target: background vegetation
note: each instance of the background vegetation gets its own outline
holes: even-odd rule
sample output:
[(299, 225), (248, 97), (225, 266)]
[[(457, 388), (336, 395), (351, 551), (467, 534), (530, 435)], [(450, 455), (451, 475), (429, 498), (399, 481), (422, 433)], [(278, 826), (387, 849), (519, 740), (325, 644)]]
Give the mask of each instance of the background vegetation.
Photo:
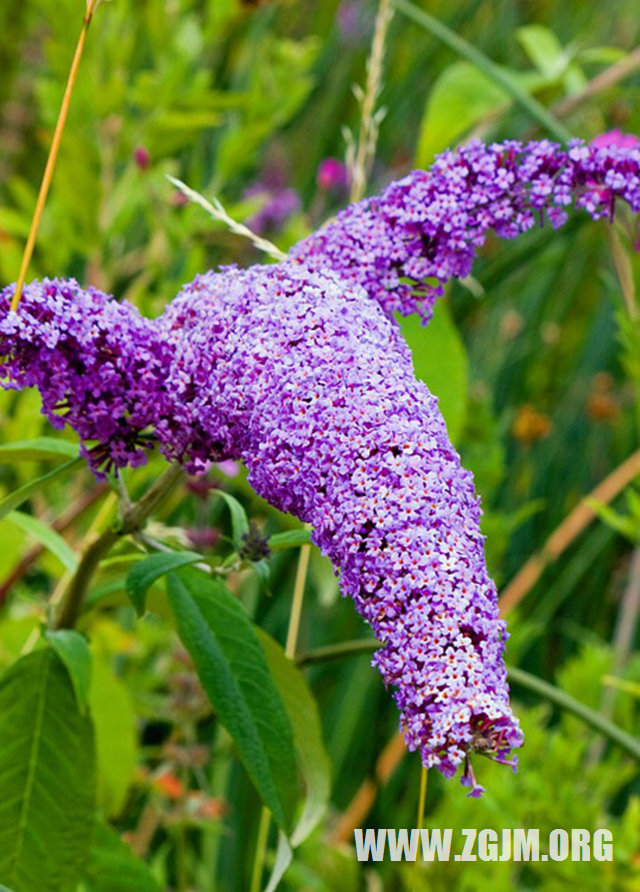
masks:
[[(44, 867), (26, 864), (15, 890), (83, 888), (89, 892), (124, 889), (233, 890), (249, 888), (261, 812), (259, 796), (200, 683), (184, 635), (180, 644), (162, 579), (149, 586), (146, 614), (137, 619), (127, 594), (127, 576), (151, 552), (194, 551), (219, 572), (252, 621), (284, 645), (303, 531), (252, 493), (241, 468), (224, 465), (200, 480), (180, 480), (140, 534), (122, 536), (95, 573), (77, 628), (90, 644), (86, 652), (74, 636), (40, 636), (84, 548), (165, 471), (163, 459), (100, 485), (80, 463), (38, 481), (77, 454), (72, 434), (51, 431), (40, 414), (37, 393), (0, 393), (0, 668), (0, 777), (30, 744), (30, 684), (47, 671), (51, 680), (44, 718), (67, 717), (52, 737), (81, 772), (95, 732), (97, 768), (73, 793), (86, 839), (73, 839), (76, 852), (52, 886)], [(72, 276), (129, 299), (154, 316), (194, 274), (218, 264), (263, 262), (253, 247), (183, 199), (164, 175), (178, 176), (286, 249), (349, 200), (345, 186), (317, 177), (324, 158), (345, 156), (345, 128), (357, 133), (361, 110), (351, 85), (364, 84), (376, 3), (332, 0), (113, 0), (99, 7), (91, 29), (30, 274)], [(482, 494), (490, 569), (503, 590), (586, 496), (638, 449), (640, 350), (638, 327), (638, 221), (622, 213), (613, 228), (576, 216), (562, 231), (535, 231), (514, 244), (488, 243), (470, 281), (453, 285), (427, 332), (412, 319), (404, 323), (419, 372), (440, 398), (453, 437)], [(315, 713), (308, 720), (306, 784), (322, 807), (331, 778), (328, 809), (298, 850), (280, 888), (294, 890), (423, 889), (635, 889), (640, 881), (640, 776), (629, 754), (541, 696), (514, 683), (513, 697), (527, 736), (517, 776), (488, 762), (478, 767), (488, 793), (479, 801), (466, 799), (457, 782), (430, 776), (425, 822), (427, 827), (574, 827), (609, 827), (614, 833), (614, 862), (437, 864), (419, 870), (397, 863), (359, 865), (352, 849), (352, 827), (415, 827), (420, 765), (396, 744), (397, 714), (366, 654), (308, 665), (296, 709), (317, 707), (323, 734), (312, 734)], [(633, 736), (639, 732), (640, 658), (634, 652), (640, 596), (640, 495), (631, 475), (579, 533), (571, 527), (536, 582), (511, 589), (509, 662), (583, 702)], [(569, 133), (588, 139), (605, 130), (640, 131), (640, 64), (637, 3), (471, 0), (454, 4), (436, 1), (417, 4), (499, 66), (504, 79), (548, 110)], [(370, 193), (472, 134), (493, 138), (533, 138), (551, 135), (485, 64), (473, 64), (425, 25), (407, 16), (404, 2), (390, 23), (380, 105), (386, 108), (368, 187)], [(82, 0), (29, 0), (0, 6), (0, 280), (15, 281), (82, 14)], [(370, 635), (320, 554), (312, 550), (297, 653)], [(23, 860), (36, 858), (28, 839), (42, 840), (53, 864), (70, 839), (43, 825), (26, 839)], [(0, 883), (16, 850), (0, 810)], [(293, 682), (274, 654), (271, 671), (286, 690)], [(273, 864), (276, 832), (272, 827), (266, 866)], [(145, 584), (134, 577), (128, 586), (140, 598)], [(61, 663), (76, 682), (77, 707)]]

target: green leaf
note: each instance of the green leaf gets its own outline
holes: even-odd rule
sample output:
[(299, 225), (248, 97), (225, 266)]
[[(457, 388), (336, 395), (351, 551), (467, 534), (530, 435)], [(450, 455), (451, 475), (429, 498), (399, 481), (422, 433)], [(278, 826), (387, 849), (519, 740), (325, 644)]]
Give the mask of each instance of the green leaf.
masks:
[(459, 62), (448, 67), (437, 79), (430, 92), (420, 131), (416, 162), (421, 167), (428, 167), (436, 154), (453, 144), (479, 122), (509, 106), (510, 98), (501, 87), (497, 86), (492, 79), (467, 62)]
[(28, 237), (30, 226), (30, 221), (28, 215), (20, 213), (20, 212), (8, 207), (0, 207), (0, 229), (8, 235), (18, 236), (22, 239)]
[(290, 843), (286, 835), (281, 830), (278, 835), (278, 842), (274, 864), (270, 878), (264, 892), (275, 892), (281, 880), (291, 863), (293, 856), (293, 851)]
[(640, 684), (610, 675), (605, 675), (601, 678), (603, 684), (621, 691), (632, 694), (635, 697), (640, 698)]
[(633, 543), (640, 544), (640, 523), (638, 519), (632, 515), (626, 515), (619, 513), (608, 505), (592, 498), (586, 498), (585, 502), (604, 523), (612, 529), (629, 539)]
[(572, 93), (578, 92), (586, 86), (587, 80), (581, 69), (573, 62), (574, 54), (571, 49), (563, 48), (555, 34), (544, 26), (535, 24), (521, 27), (516, 32), (516, 37), (526, 53), (543, 77), (547, 84), (555, 84), (562, 78), (565, 88)]
[(555, 34), (548, 28), (541, 25), (534, 24), (521, 27), (516, 30), (516, 37), (531, 61), (546, 78), (554, 79), (559, 77), (567, 67), (569, 56), (562, 48)]
[(44, 634), (45, 638), (60, 658), (68, 671), (74, 690), (77, 705), (81, 713), (85, 713), (87, 708), (91, 679), (91, 654), (86, 639), (77, 631), (63, 629), (65, 630), (46, 630)]
[(108, 661), (93, 651), (93, 667), (89, 697), (90, 710), (95, 726), (97, 760), (98, 766), (98, 800), (107, 816), (117, 816), (122, 809), (130, 786), (134, 778), (137, 762), (137, 746), (136, 719), (131, 696), (127, 688), (115, 675)]
[(442, 300), (436, 302), (433, 318), (427, 327), (422, 326), (418, 317), (414, 316), (399, 319), (401, 330), (412, 352), (416, 376), (424, 381), (434, 395), (438, 397), (439, 405), (447, 425), (448, 434), (454, 444), (458, 441), (464, 423), (467, 400), (468, 363), (463, 343), (449, 313), (446, 303)]
[(304, 529), (296, 529), (294, 530), (289, 530), (274, 534), (270, 536), (267, 542), (269, 549), (272, 551), (301, 546), (311, 542), (311, 531)]
[(529, 90), (521, 84), (516, 72), (504, 69), (495, 63), (473, 45), (440, 21), (408, 0), (392, 0), (395, 7), (446, 45), (456, 53), (470, 62), (481, 72), (501, 88), (534, 120), (549, 132), (549, 134), (562, 143), (568, 142), (572, 134), (540, 103), (529, 94)]
[(64, 473), (71, 468), (82, 462), (82, 458), (75, 458), (30, 481), (0, 500), (0, 519), (5, 516), (29, 498), (34, 492), (38, 492), (48, 482)]
[(89, 850), (94, 817), (95, 767), (93, 728), (89, 717), (79, 712), (68, 672), (52, 648), (42, 648), (20, 659), (7, 670), (0, 680), (0, 811), (0, 881), (22, 892), (74, 892), (81, 877)]
[(79, 450), (77, 445), (63, 440), (59, 440), (52, 437), (39, 437), (30, 440), (22, 441), (16, 441), (11, 443), (0, 445), (0, 462), (6, 462), (40, 460), (63, 457), (77, 459)]
[(640, 740), (620, 728), (600, 713), (577, 700), (561, 689), (517, 667), (506, 666), (510, 683), (523, 686), (530, 691), (538, 694), (563, 710), (575, 716), (587, 725), (614, 742), (640, 762)]
[(183, 566), (204, 560), (202, 556), (193, 552), (184, 551), (180, 552), (155, 553), (135, 565), (128, 573), (126, 581), (126, 587), (127, 593), (136, 610), (136, 614), (140, 616), (145, 612), (146, 594), (151, 585), (157, 580), (171, 571)]
[(321, 722), (316, 702), (302, 673), (285, 654), (281, 646), (263, 630), (258, 628), (258, 637), (265, 653), (271, 674), (278, 688), (288, 715), (293, 733), (294, 745), (299, 766), (306, 789), (306, 797), (302, 813), (291, 836), (292, 846), (300, 845), (310, 834), (326, 812), (331, 790), (331, 763), (324, 744)]
[(121, 838), (118, 833), (101, 821), (96, 820), (88, 867), (83, 880), (88, 892), (161, 892), (161, 888), (146, 865)]
[(11, 511), (4, 519), (31, 535), (53, 554), (69, 572), (75, 572), (78, 562), (76, 555), (65, 541), (57, 532), (35, 517), (16, 511)]
[(223, 491), (220, 490), (216, 493), (221, 496), (227, 505), (229, 509), (231, 517), (232, 539), (234, 546), (236, 550), (240, 549), (243, 544), (243, 538), (249, 533), (249, 522), (245, 510), (239, 501), (234, 497)]
[(290, 829), (297, 792), (294, 746), (292, 732), (282, 700), (269, 670), (265, 656), (253, 626), (243, 608), (222, 582), (190, 568), (168, 575), (169, 600), (174, 613), (180, 638), (190, 654), (203, 686), (221, 722), (235, 741), (241, 760), (278, 825), (286, 832)]
[(612, 65), (621, 60), (627, 58), (629, 54), (619, 47), (605, 46), (600, 46), (581, 49), (577, 52), (576, 57), (579, 61), (586, 63), (594, 63), (606, 65)]

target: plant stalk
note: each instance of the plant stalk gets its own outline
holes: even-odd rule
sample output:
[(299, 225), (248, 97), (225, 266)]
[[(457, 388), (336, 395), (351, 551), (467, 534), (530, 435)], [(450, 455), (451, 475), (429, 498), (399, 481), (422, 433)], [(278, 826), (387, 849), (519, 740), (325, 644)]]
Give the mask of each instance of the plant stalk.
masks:
[(589, 503), (592, 499), (606, 504), (618, 495), (640, 472), (640, 449), (611, 472), (593, 491), (583, 498), (545, 542), (540, 552), (530, 557), (504, 590), (499, 602), (501, 614), (504, 615), (518, 604), (536, 583), (547, 566), (558, 558), (562, 553), (589, 524), (597, 515)]
[(78, 567), (70, 581), (62, 600), (62, 606), (59, 617), (55, 623), (56, 628), (73, 628), (77, 622), (89, 584), (99, 564), (120, 537), (137, 531), (181, 478), (185, 472), (177, 465), (170, 465), (168, 469), (150, 488), (141, 499), (125, 512), (120, 523), (114, 528), (110, 528), (91, 538), (84, 550)]
[(87, 0), (86, 12), (68, 78), (41, 184), (27, 241), (23, 255), (16, 287), (10, 306), (10, 311), (16, 311), (20, 301), (28, 269), (33, 252), (42, 214), (51, 182), (74, 88), (88, 30), (94, 12), (100, 0)]

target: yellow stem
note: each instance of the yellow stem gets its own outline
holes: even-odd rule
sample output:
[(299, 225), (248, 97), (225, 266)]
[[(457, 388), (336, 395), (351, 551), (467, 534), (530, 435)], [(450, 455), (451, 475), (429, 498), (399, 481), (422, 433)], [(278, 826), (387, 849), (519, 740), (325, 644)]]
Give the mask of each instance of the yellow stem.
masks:
[(251, 892), (260, 892), (261, 886), (261, 882), (266, 856), (269, 829), (270, 827), (270, 810), (264, 805), (262, 809), (256, 844), (256, 855), (254, 859), (251, 883), (250, 888)]
[(351, 180), (350, 201), (355, 202), (360, 200), (364, 195), (368, 173), (374, 158), (378, 132), (379, 119), (376, 115), (375, 107), (381, 88), (386, 38), (393, 13), (390, 0), (380, 0), (374, 28), (374, 33), (370, 55), (367, 61), (367, 70), (366, 87), (361, 99), (361, 118), (357, 145), (351, 171)]
[(423, 765), (421, 768), (421, 777), (419, 799), (417, 819), (417, 825), (418, 829), (422, 829), (424, 817), (428, 780), (428, 769)]
[(310, 553), (310, 545), (304, 544), (301, 548), (296, 577), (292, 602), (285, 652), (286, 656), (291, 659), (295, 659), (305, 586), (308, 569)]
[[(296, 649), (310, 555), (310, 545), (306, 544), (301, 547), (294, 587), (285, 651), (285, 655), (291, 660), (295, 659)], [(269, 809), (263, 805), (254, 858), (251, 886), (251, 892), (259, 892), (261, 879), (264, 868), (266, 857), (271, 816)]]
[[(422, 764), (421, 771), (420, 788), (416, 827), (420, 830), (423, 828), (428, 779), (428, 769)], [(420, 862), (416, 856), (413, 878), (413, 891), (418, 890)]]
[(47, 161), (22, 261), (15, 292), (10, 305), (11, 312), (17, 310), (34, 248), (41, 217), (52, 178), (55, 166), (72, 94), (75, 83), (87, 33), (92, 16), (100, 0), (87, 0), (86, 11), (70, 71)]

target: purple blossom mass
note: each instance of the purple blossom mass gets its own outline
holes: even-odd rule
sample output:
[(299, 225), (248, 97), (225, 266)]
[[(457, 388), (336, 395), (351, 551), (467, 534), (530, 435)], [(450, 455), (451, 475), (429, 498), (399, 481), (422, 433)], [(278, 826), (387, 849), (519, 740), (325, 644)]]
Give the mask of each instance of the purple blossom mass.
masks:
[(509, 239), (548, 221), (555, 229), (565, 223), (570, 205), (585, 209), (594, 219), (612, 219), (617, 197), (627, 202), (633, 211), (640, 212), (640, 144), (627, 137), (626, 141), (608, 139), (590, 147), (575, 139), (566, 150), (548, 141), (525, 143), (510, 141), (486, 145), (477, 140), (438, 156), (429, 170), (416, 170), (397, 182), (391, 183), (380, 196), (368, 197), (338, 213), (337, 218), (298, 244), (290, 254), (314, 269), (332, 268), (347, 283), (360, 285), (390, 313), (397, 311), (405, 315), (418, 311), (426, 322), (431, 317), (434, 303), (448, 280), (470, 274), (474, 258), (491, 229), (500, 237)]
[(42, 410), (54, 427), (61, 428), (67, 423), (77, 432), (83, 442), (81, 450), (94, 469), (140, 465), (146, 461), (147, 447), (139, 435), (154, 422), (164, 397), (160, 389), (164, 371), (170, 360), (168, 348), (157, 336), (154, 325), (128, 303), (118, 303), (111, 297), (93, 288), (84, 290), (73, 280), (46, 280), (26, 286), (17, 312), (8, 312), (14, 286), (0, 291), (0, 384), (5, 388), (38, 387), (42, 397)]
[(463, 764), (462, 782), (480, 795), (469, 758), (476, 752), (515, 766), (509, 754), (523, 739), (510, 708), (503, 657), (506, 629), (498, 614), (496, 590), (486, 571), (479, 505), (470, 476), (450, 442), (434, 396), (414, 376), (410, 354), (391, 313), (420, 311), (426, 319), (446, 280), (469, 273), (474, 255), (490, 229), (509, 239), (539, 223), (562, 224), (571, 203), (610, 220), (618, 197), (640, 211), (640, 152), (635, 145), (572, 143), (566, 151), (549, 143), (483, 145), (475, 142), (439, 157), (430, 171), (418, 171), (338, 215), (337, 219), (296, 246), (291, 259), (276, 265), (205, 273), (186, 286), (157, 321), (144, 320), (132, 307), (72, 282), (46, 281), (28, 286), (17, 314), (7, 312), (13, 287), (0, 294), (0, 373), (5, 387), (38, 386), (43, 396), (43, 410), (57, 427), (68, 422), (88, 445), (83, 447), (94, 469), (140, 463), (145, 458), (145, 431), (154, 431), (166, 456), (196, 470), (213, 461), (243, 460), (257, 493), (312, 525), (314, 540), (339, 571), (342, 587), (383, 644), (373, 659), (396, 699), (408, 748), (419, 751), (423, 762), (450, 777)]
[(502, 655), (506, 626), (498, 617), (496, 590), (487, 574), (479, 525), (480, 512), (471, 474), (461, 468), (434, 398), (413, 373), (411, 358), (397, 327), (360, 288), (347, 288), (335, 274), (312, 272), (297, 264), (282, 265), (200, 276), (177, 297), (160, 320), (168, 341), (175, 341), (176, 353), (166, 386), (176, 400), (169, 423), (157, 427), (167, 452), (183, 460), (230, 456), (244, 460), (254, 489), (276, 506), (313, 525), (315, 541), (340, 572), (343, 593), (349, 595), (384, 645), (374, 658), (387, 684), (394, 688), (409, 749), (419, 749), (425, 765), (436, 766), (449, 777), (474, 749), (504, 761), (510, 749), (521, 744), (521, 733), (511, 713)]

